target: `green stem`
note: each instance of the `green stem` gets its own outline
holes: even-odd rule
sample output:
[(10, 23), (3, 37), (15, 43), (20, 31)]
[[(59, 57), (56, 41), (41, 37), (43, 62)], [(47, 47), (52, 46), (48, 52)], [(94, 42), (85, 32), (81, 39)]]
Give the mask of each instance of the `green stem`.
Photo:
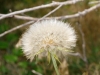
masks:
[(57, 74), (58, 75), (60, 75), (58, 69), (56, 61), (53, 55), (54, 54), (51, 54), (51, 58), (52, 58), (53, 65)]

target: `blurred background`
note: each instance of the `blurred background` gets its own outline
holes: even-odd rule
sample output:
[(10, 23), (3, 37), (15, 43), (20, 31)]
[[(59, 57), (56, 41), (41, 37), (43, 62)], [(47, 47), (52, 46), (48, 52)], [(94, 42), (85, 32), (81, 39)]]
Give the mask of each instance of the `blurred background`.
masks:
[[(79, 56), (68, 56), (68, 59), (63, 59), (63, 60), (61, 64), (58, 63), (59, 67), (59, 72), (60, 70), (61, 75), (100, 75), (100, 8), (97, 9), (83, 16), (76, 18), (74, 18), (63, 20), (69, 22), (75, 29), (77, 33), (78, 37), (77, 45), (75, 49), (74, 47), (75, 52), (78, 52), (83, 55), (82, 45), (83, 43), (82, 38), (82, 34), (80, 31), (80, 30), (82, 31), (84, 35), (85, 42), (86, 48), (85, 46), (86, 51), (86, 55), (87, 59), (88, 62), (84, 62)], [(15, 47), (21, 36), (27, 27), (25, 27), (18, 30), (8, 34), (0, 38), (0, 75), (37, 75), (31, 72), (34, 70), (44, 75), (56, 75), (52, 63), (50, 64), (49, 65), (46, 59), (45, 59), (29, 62), (24, 55), (21, 49)], [(21, 10), (25, 8), (28, 8), (44, 4), (50, 3), (53, 1), (51, 0), (0, 0), (0, 13), (2, 14), (6, 14), (12, 11), (12, 12), (14, 11)], [(89, 4), (90, 1), (97, 1), (95, 0), (84, 0), (84, 2), (79, 2), (75, 4), (67, 5), (62, 7), (50, 16), (51, 17), (68, 15), (77, 13), (78, 12), (96, 5), (97, 4)], [(10, 18), (8, 18), (0, 20), (0, 33), (4, 33), (3, 32), (21, 24), (25, 23), (27, 21), (23, 20), (16, 19), (12, 17)], [(23, 13), (22, 15), (34, 17), (38, 18), (41, 17), (49, 12), (55, 8), (56, 7), (51, 7), (49, 8), (41, 9), (33, 11), (27, 13)], [(67, 1), (65, 0), (54, 0), (57, 1)], [(81, 29), (80, 27), (81, 25)]]

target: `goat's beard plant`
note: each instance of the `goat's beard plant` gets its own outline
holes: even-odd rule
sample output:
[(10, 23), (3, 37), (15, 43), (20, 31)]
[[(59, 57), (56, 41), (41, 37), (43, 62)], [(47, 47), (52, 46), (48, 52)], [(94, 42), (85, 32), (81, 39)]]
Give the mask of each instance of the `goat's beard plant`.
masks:
[(55, 59), (59, 61), (59, 57), (60, 59), (63, 55), (65, 57), (68, 53), (72, 51), (71, 49), (74, 47), (75, 47), (76, 43), (76, 37), (75, 30), (71, 27), (69, 23), (64, 23), (64, 22), (53, 19), (49, 19), (51, 20), (45, 20), (37, 22), (30, 26), (28, 30), (27, 28), (27, 30), (22, 36), (22, 40), (21, 38), (22, 44), (22, 46), (23, 52), (27, 58), (31, 60), (31, 61), (33, 60), (35, 56), (42, 57), (40, 58), (45, 57), (47, 57), (50, 62), (50, 57), (51, 57), (56, 71), (57, 73), (57, 75), (59, 75), (57, 68), (57, 65)]

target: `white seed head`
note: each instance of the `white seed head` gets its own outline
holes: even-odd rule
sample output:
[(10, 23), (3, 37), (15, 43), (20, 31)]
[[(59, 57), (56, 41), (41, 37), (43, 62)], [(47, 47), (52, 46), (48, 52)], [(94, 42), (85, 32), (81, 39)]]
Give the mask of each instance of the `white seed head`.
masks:
[[(51, 20), (45, 20), (35, 23), (29, 27), (29, 28), (23, 35), (21, 40), (22, 42), (22, 48), (24, 53), (28, 59), (33, 60), (34, 56), (37, 54), (39, 55), (37, 56), (43, 57), (47, 56), (48, 52), (49, 50), (49, 52), (53, 52), (55, 54), (59, 57), (61, 57), (67, 55), (70, 50), (71, 49), (74, 47), (75, 47), (76, 43), (76, 37), (75, 30), (71, 27), (69, 23), (64, 23), (64, 22), (53, 19), (49, 19)], [(69, 50), (69, 51), (65, 51), (68, 50)], [(42, 51), (44, 52), (41, 52)]]

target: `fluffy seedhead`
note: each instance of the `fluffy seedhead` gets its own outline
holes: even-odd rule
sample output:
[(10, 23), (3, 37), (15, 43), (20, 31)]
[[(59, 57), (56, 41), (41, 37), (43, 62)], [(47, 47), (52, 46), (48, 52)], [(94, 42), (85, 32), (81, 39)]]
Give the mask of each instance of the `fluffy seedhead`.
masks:
[(25, 55), (28, 59), (33, 60), (34, 56), (37, 55), (40, 57), (44, 57), (48, 55), (48, 52), (52, 52), (54, 54), (58, 57), (61, 58), (62, 56), (66, 56), (70, 51), (71, 53), (71, 50), (74, 46), (75, 48), (76, 42), (76, 37), (75, 30), (71, 27), (69, 23), (64, 23), (64, 22), (53, 19), (49, 19), (51, 20), (45, 20), (38, 22), (35, 23), (30, 26), (28, 30), (27, 28), (27, 30), (22, 36), (22, 40), (21, 38), (22, 44), (22, 48)]

